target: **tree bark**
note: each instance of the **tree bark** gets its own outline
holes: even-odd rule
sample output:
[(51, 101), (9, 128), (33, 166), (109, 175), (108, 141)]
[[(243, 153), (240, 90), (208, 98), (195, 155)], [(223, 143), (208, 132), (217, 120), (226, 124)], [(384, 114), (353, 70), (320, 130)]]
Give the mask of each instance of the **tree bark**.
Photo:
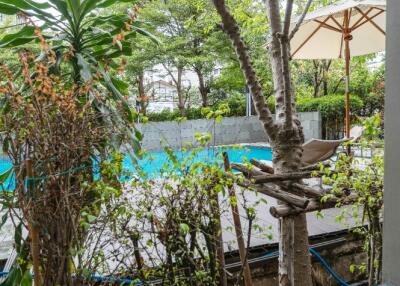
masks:
[(176, 77), (168, 66), (165, 64), (163, 64), (164, 67), (174, 83), (175, 86), (177, 91), (178, 101), (178, 109), (179, 109), (182, 116), (185, 116), (185, 96), (182, 84), (182, 78), (183, 74), (184, 66), (180, 64), (178, 64), (176, 68), (177, 72)]
[(223, 29), (230, 39), (234, 47), (240, 63), (241, 68), (245, 77), (247, 85), (251, 92), (252, 98), (254, 102), (258, 117), (262, 124), (264, 129), (271, 140), (273, 140), (275, 136), (277, 127), (274, 123), (274, 120), (271, 113), (266, 104), (261, 85), (248, 54), (248, 49), (241, 37), (239, 28), (235, 20), (226, 7), (224, 0), (212, 0), (215, 6), (217, 11), (221, 17)]
[(140, 105), (140, 112), (144, 115), (146, 115), (147, 111), (148, 101), (146, 97), (145, 87), (144, 82), (144, 73), (142, 72), (140, 72), (138, 76), (137, 82), (138, 84), (138, 92), (139, 97), (138, 97)]
[(178, 99), (178, 107), (180, 111), (182, 116), (186, 115), (185, 114), (185, 101), (184, 94), (182, 86), (182, 81), (183, 67), (179, 66), (177, 69), (177, 79), (176, 84)]
[[(271, 42), (269, 46), (269, 52), (272, 70), (274, 85), (276, 92), (276, 100), (277, 120), (280, 127), (278, 134), (273, 145), (273, 165), (275, 174), (288, 173), (299, 170), (301, 163), (302, 150), (301, 146), (304, 141), (303, 131), (300, 122), (296, 116), (294, 105), (294, 93), (287, 81), (291, 82), (289, 66), (289, 59), (287, 53), (289, 46), (287, 31), (287, 27), (290, 23), (290, 14), (291, 10), (289, 0), (286, 12), (284, 26), (282, 30), (279, 1), (275, 0), (267, 0), (266, 2), (269, 15)], [(308, 286), (312, 285), (311, 267), (311, 262), (308, 250), (308, 235), (306, 217), (303, 213), (294, 217), (286, 217), (280, 219), (280, 233), (279, 280), (280, 286)], [(288, 106), (293, 107), (288, 118)]]
[(318, 60), (313, 60), (314, 72), (314, 85), (313, 96), (314, 98), (318, 97), (319, 93), (320, 85), (321, 85), (320, 74), (320, 66)]
[[(247, 48), (241, 37), (238, 25), (226, 7), (224, 0), (212, 0), (222, 20), (222, 25), (232, 42), (238, 56), (247, 83), (250, 88), (259, 118), (270, 140), (273, 151), (273, 165), (275, 174), (287, 173), (299, 170), (301, 161), (302, 151), (301, 146), (304, 140), (303, 130), (295, 112), (294, 99), (294, 94), (291, 84), (289, 58), (289, 33), (290, 17), (293, 1), (288, 0), (287, 4), (284, 27), (281, 24), (279, 0), (266, 0), (269, 16), (269, 20), (271, 37), (269, 47), (269, 52), (275, 90), (276, 106), (276, 122), (274, 122), (270, 110), (267, 108), (260, 84), (247, 52)], [(311, 262), (308, 250), (308, 236), (306, 218), (304, 214), (293, 217), (284, 218), (280, 220), (280, 248), (279, 271), (279, 286), (312, 286), (311, 269)]]
[(322, 81), (323, 87), (323, 94), (324, 96), (328, 95), (328, 74), (332, 61), (333, 60), (324, 60), (323, 69)]
[(196, 67), (195, 70), (196, 73), (198, 77), (199, 85), (199, 91), (201, 95), (202, 101), (202, 105), (203, 107), (207, 107), (208, 105), (208, 94), (210, 90), (210, 89), (205, 82), (203, 72), (202, 72), (200, 67)]

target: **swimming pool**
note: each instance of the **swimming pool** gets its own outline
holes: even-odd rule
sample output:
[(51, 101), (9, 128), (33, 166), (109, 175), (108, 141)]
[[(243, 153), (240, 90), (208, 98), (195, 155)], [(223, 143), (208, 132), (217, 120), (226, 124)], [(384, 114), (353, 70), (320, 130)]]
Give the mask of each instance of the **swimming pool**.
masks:
[[(246, 146), (239, 147), (233, 146), (225, 146), (221, 147), (211, 147), (197, 150), (191, 161), (192, 163), (201, 162), (213, 162), (222, 163), (222, 159), (220, 155), (223, 152), (227, 152), (231, 162), (241, 162), (248, 161), (253, 158), (261, 160), (272, 160), (272, 154), (271, 149), (266, 147)], [(149, 151), (137, 162), (143, 172), (149, 178), (157, 178), (161, 176), (161, 170), (165, 170), (165, 166), (168, 164), (169, 158), (166, 152), (162, 150), (163, 151)], [(125, 156), (123, 163), (124, 170), (134, 173), (137, 173), (136, 168), (129, 156)], [(0, 175), (7, 171), (12, 165), (8, 159), (4, 156), (0, 156)], [(190, 151), (175, 150), (174, 153), (178, 160), (182, 161), (190, 155)], [(0, 189), (6, 189), (10, 190), (14, 189), (14, 178), (10, 176)]]

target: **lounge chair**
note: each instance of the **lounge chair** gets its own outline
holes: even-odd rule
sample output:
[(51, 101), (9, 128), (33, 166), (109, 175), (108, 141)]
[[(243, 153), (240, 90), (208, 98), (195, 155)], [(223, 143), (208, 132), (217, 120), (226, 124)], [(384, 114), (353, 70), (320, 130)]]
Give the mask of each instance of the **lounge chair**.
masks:
[(335, 154), (339, 146), (344, 143), (347, 142), (355, 143), (359, 140), (364, 130), (363, 126), (354, 126), (350, 131), (350, 137), (337, 140), (331, 140), (311, 139), (303, 144), (303, 148), (302, 163), (305, 166), (318, 163), (329, 159)]
[(353, 138), (349, 141), (353, 143), (358, 142), (361, 137), (363, 133), (364, 129), (364, 127), (359, 125), (356, 125), (350, 129), (350, 138)]
[(338, 147), (343, 143), (351, 141), (354, 138), (345, 138), (338, 140), (331, 140), (311, 139), (303, 144), (302, 165), (306, 166), (318, 163), (327, 160), (333, 156), (336, 152)]

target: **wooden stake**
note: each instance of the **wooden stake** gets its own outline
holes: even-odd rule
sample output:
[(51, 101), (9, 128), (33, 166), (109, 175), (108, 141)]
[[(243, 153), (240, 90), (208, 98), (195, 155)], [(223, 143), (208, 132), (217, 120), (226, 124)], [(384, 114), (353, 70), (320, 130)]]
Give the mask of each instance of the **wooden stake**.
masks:
[(219, 204), (218, 195), (216, 192), (215, 197), (216, 205), (214, 210), (216, 223), (216, 228), (218, 232), (216, 239), (217, 241), (216, 249), (216, 253), (218, 258), (218, 269), (220, 282), (221, 286), (227, 286), (227, 276), (225, 270), (225, 255), (223, 245), (222, 229), (220, 215), (220, 209)]
[(297, 215), (301, 213), (311, 212), (335, 207), (338, 202), (344, 205), (347, 205), (352, 203), (358, 199), (358, 197), (356, 194), (352, 194), (346, 198), (340, 199), (332, 199), (322, 204), (319, 199), (315, 199), (311, 200), (307, 207), (304, 209), (294, 207), (287, 205), (280, 205), (271, 207), (270, 210), (271, 215), (275, 217), (275, 218), (279, 218), (288, 216), (293, 215)]
[(267, 174), (254, 177), (255, 183), (266, 183), (280, 181), (284, 181), (297, 180), (307, 178), (311, 178), (312, 176), (312, 172), (310, 171), (304, 171), (302, 172), (295, 172), (283, 174), (270, 174), (272, 175)]
[(259, 185), (255, 184), (250, 184), (247, 188), (253, 189), (260, 193), (264, 194), (291, 205), (304, 209), (308, 206), (309, 202), (309, 199), (302, 197), (299, 196), (295, 194), (284, 191), (278, 186), (273, 184), (261, 184)]
[[(315, 189), (311, 187), (298, 183), (282, 182), (276, 181), (272, 182), (283, 189), (283, 191), (296, 195), (301, 195), (305, 196), (309, 198), (320, 198), (325, 192), (321, 189)], [(268, 175), (254, 168), (252, 169), (242, 164), (236, 164), (231, 164), (232, 168), (240, 171), (250, 177)], [(244, 180), (237, 184), (245, 188), (249, 188), (253, 186), (252, 182), (249, 180)], [(264, 184), (257, 187), (261, 193), (272, 196), (276, 198), (273, 194), (267, 190), (263, 190), (261, 186), (267, 186)], [(253, 160), (255, 167), (256, 161), (258, 160)], [(231, 175), (230, 173), (226, 173), (227, 176)], [(281, 191), (281, 195), (286, 194)], [(270, 182), (267, 187), (272, 185)], [(283, 196), (279, 196), (280, 198)], [(281, 200), (285, 201), (284, 199)], [(305, 203), (305, 201), (302, 202)]]
[[(40, 257), (39, 235), (39, 231), (37, 227), (33, 221), (29, 221), (28, 224), (31, 248), (32, 264), (33, 268), (34, 280), (34, 286), (40, 286), (40, 262), (39, 255)], [(30, 159), (29, 159), (25, 161), (26, 172), (27, 178), (28, 180), (27, 185), (28, 193), (30, 190), (30, 179), (33, 178), (33, 174), (32, 163)]]
[(273, 167), (266, 164), (260, 161), (255, 159), (251, 159), (250, 162), (253, 165), (257, 167), (262, 171), (270, 174), (274, 174), (274, 170)]
[[(252, 286), (251, 271), (248, 262), (246, 251), (241, 224), (239, 213), (239, 210), (237, 204), (237, 200), (235, 192), (232, 186), (228, 189), (231, 202), (232, 201), (236, 203), (230, 203), (231, 207), (232, 213), (235, 229), (239, 250), (239, 254), (242, 266), (244, 269), (244, 282), (245, 286)], [(227, 172), (231, 171), (231, 169), (228, 155), (225, 151), (223, 154), (224, 166), (225, 171)]]

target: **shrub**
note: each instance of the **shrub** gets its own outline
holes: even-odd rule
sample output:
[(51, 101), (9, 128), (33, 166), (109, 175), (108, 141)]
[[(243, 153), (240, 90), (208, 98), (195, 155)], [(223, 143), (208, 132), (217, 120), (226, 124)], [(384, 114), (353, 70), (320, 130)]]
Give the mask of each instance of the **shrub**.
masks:
[[(298, 98), (297, 103), (297, 112), (307, 112), (318, 111), (321, 113), (322, 121), (322, 134), (323, 138), (330, 139), (336, 139), (343, 136), (343, 132), (345, 113), (345, 95), (329, 95), (325, 96), (316, 98), (310, 97), (304, 97)], [(353, 115), (355, 114), (358, 115), (363, 107), (363, 102), (358, 96), (352, 95), (350, 97), (350, 108)]]
[[(345, 117), (345, 99), (344, 95), (329, 95), (326, 96), (315, 98), (302, 97), (297, 99), (297, 110), (300, 112), (304, 112), (319, 111), (323, 119), (326, 119), (340, 116)], [(357, 113), (363, 108), (363, 102), (358, 96), (352, 95), (350, 97), (350, 106), (352, 113)]]
[(383, 111), (384, 109), (384, 93), (377, 92), (377, 93), (373, 92), (373, 93), (366, 94), (362, 99), (364, 103), (364, 105), (362, 111), (360, 115), (363, 116), (372, 116), (378, 112)]
[(246, 96), (243, 94), (237, 93), (235, 93), (225, 100), (221, 101), (217, 104), (218, 107), (226, 103), (229, 107), (230, 112), (226, 115), (228, 116), (244, 116), (246, 113)]

